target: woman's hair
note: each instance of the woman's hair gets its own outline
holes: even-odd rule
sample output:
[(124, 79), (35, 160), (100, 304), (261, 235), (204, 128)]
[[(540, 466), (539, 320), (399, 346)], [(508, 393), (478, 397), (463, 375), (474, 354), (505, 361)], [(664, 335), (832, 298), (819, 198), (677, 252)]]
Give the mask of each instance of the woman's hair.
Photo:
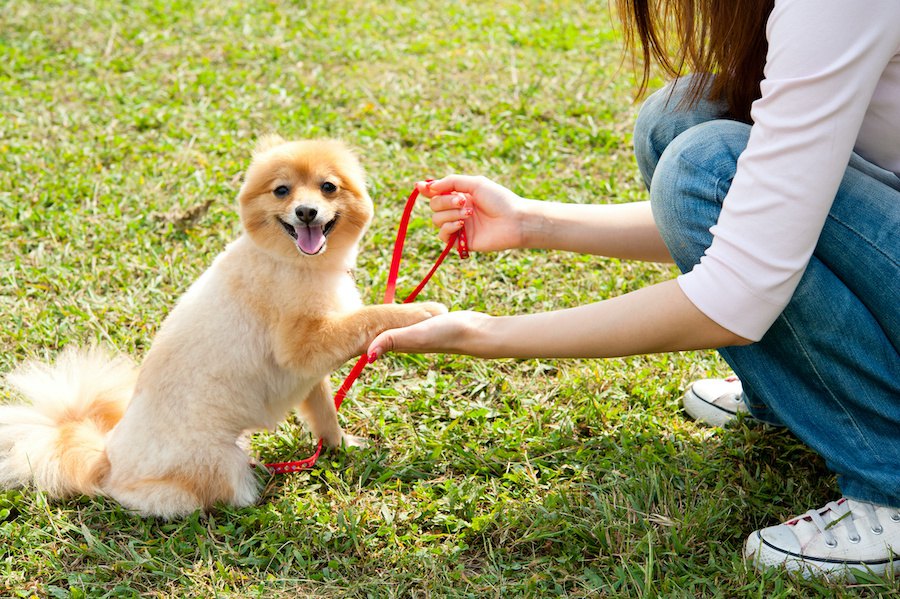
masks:
[(640, 43), (643, 75), (639, 94), (646, 90), (654, 61), (659, 64), (667, 75), (677, 77), (689, 71), (694, 73), (687, 101), (694, 104), (707, 89), (711, 100), (724, 100), (728, 107), (727, 116), (749, 123), (751, 103), (759, 98), (767, 47), (765, 26), (775, 0), (614, 0), (624, 27), (625, 42), (631, 51), (636, 50), (636, 42)]

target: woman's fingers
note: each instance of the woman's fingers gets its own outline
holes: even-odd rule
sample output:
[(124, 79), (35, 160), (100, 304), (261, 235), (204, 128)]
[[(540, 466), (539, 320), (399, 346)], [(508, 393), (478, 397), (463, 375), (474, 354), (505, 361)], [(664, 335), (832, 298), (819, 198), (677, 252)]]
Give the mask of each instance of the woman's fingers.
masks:
[(434, 225), (440, 228), (440, 238), (446, 242), (452, 234), (462, 228), (464, 220), (474, 215), (474, 210), (471, 206), (471, 202), (464, 194), (453, 194), (433, 196), (430, 200), (430, 206), (433, 211), (432, 218)]
[(454, 220), (440, 225), (439, 233), (439, 237), (444, 243), (448, 242), (451, 236), (464, 227), (464, 220)]
[(420, 182), (415, 185), (422, 195), (429, 198), (430, 207), (433, 211), (432, 218), (433, 224), (439, 228), (439, 237), (444, 243), (448, 242), (452, 235), (464, 227), (465, 221), (475, 215), (474, 199), (472, 193), (482, 181), (486, 180), (482, 177), (455, 175), (451, 175), (442, 179), (429, 182)]
[(442, 202), (436, 203), (432, 202), (432, 208), (433, 212), (432, 219), (435, 225), (440, 226), (445, 223), (453, 220), (464, 219), (468, 218), (474, 215), (474, 208), (467, 202), (452, 202), (448, 203)]
[(445, 194), (453, 191), (467, 193), (473, 193), (477, 188), (479, 184), (483, 181), (483, 177), (460, 175), (449, 175), (449, 176), (429, 182), (420, 182), (416, 185), (419, 192), (429, 198), (436, 195)]
[(440, 227), (447, 223), (468, 219), (470, 217), (475, 213), (469, 208), (459, 210), (455, 209), (447, 210), (440, 212), (435, 212), (432, 216), (432, 220), (435, 226)]
[[(367, 355), (369, 362), (373, 362), (387, 353), (397, 350), (402, 351), (407, 350), (417, 350), (423, 341), (423, 336), (421, 332), (423, 322), (409, 327), (384, 331), (378, 335), (372, 341), (367, 349)], [(427, 332), (424, 337), (427, 338)]]
[(471, 205), (471, 201), (465, 194), (459, 193), (437, 195), (430, 198), (429, 203), (432, 210), (436, 212), (452, 209), (460, 209)]
[(395, 344), (393, 334), (393, 330), (389, 330), (381, 333), (374, 339), (367, 349), (367, 358), (369, 363), (374, 362), (386, 353), (393, 351)]

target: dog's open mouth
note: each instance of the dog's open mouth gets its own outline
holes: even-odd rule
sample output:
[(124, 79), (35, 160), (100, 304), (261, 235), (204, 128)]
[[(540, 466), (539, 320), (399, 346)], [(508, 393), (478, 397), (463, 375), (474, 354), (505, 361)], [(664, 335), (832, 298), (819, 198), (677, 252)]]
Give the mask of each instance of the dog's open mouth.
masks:
[(320, 253), (323, 249), (326, 243), (327, 237), (334, 228), (338, 220), (338, 214), (332, 220), (322, 225), (308, 225), (302, 224), (294, 225), (290, 224), (279, 218), (279, 221), (287, 233), (295, 240), (298, 250), (307, 255), (314, 255)]

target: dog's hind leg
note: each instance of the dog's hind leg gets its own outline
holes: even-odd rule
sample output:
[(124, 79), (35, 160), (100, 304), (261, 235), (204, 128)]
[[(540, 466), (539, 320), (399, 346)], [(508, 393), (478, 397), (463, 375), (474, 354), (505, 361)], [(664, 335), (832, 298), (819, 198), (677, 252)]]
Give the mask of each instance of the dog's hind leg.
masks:
[(112, 473), (103, 486), (104, 493), (128, 508), (140, 513), (169, 519), (186, 516), (200, 509), (208, 510), (218, 504), (242, 507), (254, 504), (259, 496), (259, 483), (248, 461), (247, 454), (235, 444), (222, 447), (193, 448), (186, 455), (190, 456), (183, 464), (153, 473), (149, 472), (138, 475), (133, 471), (123, 475), (114, 468)]
[(186, 516), (202, 508), (199, 498), (179, 482), (163, 479), (133, 481), (126, 485), (115, 485), (103, 490), (106, 494), (129, 510), (133, 510), (142, 516), (153, 516), (167, 519), (172, 519)]

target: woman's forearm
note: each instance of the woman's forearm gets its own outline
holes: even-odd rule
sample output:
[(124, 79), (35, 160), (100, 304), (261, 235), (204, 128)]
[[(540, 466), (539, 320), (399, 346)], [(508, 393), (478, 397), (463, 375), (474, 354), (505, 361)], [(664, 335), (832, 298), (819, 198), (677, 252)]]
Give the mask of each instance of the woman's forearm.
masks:
[[(426, 321), (408, 329), (389, 332), (375, 344), (388, 351), (434, 352), (455, 353), (487, 358), (527, 358), (610, 357), (661, 352), (711, 348), (745, 344), (750, 342), (721, 327), (698, 310), (682, 292), (676, 281), (672, 280), (604, 301), (569, 309), (529, 315), (494, 317), (471, 313), (450, 328), (455, 334), (441, 334), (442, 319), (463, 313), (452, 313)], [(412, 330), (421, 327), (419, 334)]]
[(529, 200), (523, 213), (521, 225), (523, 247), (534, 249), (555, 249), (627, 259), (661, 262), (671, 262), (672, 260), (655, 224), (648, 201), (619, 204), (575, 204)]

